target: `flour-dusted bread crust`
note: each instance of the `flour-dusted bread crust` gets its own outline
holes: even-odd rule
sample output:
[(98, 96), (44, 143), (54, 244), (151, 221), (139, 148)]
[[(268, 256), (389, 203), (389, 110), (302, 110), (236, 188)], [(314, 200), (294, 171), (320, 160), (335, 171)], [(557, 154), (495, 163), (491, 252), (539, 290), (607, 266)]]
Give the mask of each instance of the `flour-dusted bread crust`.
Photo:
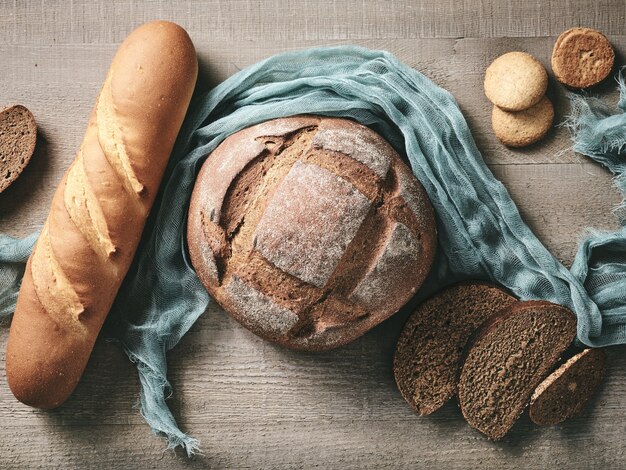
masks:
[(530, 403), (529, 414), (532, 421), (537, 424), (544, 425), (553, 425), (578, 415), (584, 408), (590, 399), (596, 392), (604, 377), (606, 360), (605, 352), (601, 349), (585, 349), (568, 360), (542, 382), (533, 393)]
[(516, 303), (492, 317), (479, 329), (466, 353), (459, 380), (458, 397), (462, 413), (469, 424), (493, 440), (498, 440), (505, 436), (524, 410), (534, 390), (555, 364), (574, 339), (576, 332), (576, 317), (571, 311), (564, 307), (545, 301), (525, 301)]
[(15, 105), (0, 111), (0, 194), (13, 183), (22, 172), (29, 162), (35, 150), (37, 134), (37, 129), (34, 117), (28, 109), (20, 105)]
[(189, 104), (197, 76), (197, 61), (194, 47), (186, 32), (174, 23), (154, 22), (139, 27), (123, 42), (114, 58), (90, 119), (84, 139), (76, 158), (64, 176), (53, 198), (51, 210), (27, 265), (10, 331), (6, 359), (7, 380), (14, 395), (25, 404), (41, 408), (53, 408), (65, 401), (79, 381), (99, 332), (133, 257), (177, 135)]
[(461, 283), (443, 290), (421, 304), (410, 316), (401, 333), (396, 347), (393, 370), (397, 385), (403, 397), (419, 415), (427, 415), (437, 410), (456, 393), (463, 352), (467, 342), (479, 326), (490, 317), (517, 301), (515, 298), (496, 286), (482, 283)]
[(423, 188), (390, 145), (372, 130), (349, 120), (309, 116), (295, 116), (266, 122), (231, 135), (214, 150), (201, 169), (192, 195), (188, 219), (188, 244), (192, 263), (207, 290), (236, 319), (259, 336), (288, 347), (307, 350), (322, 350), (337, 347), (352, 341), (397, 311), (416, 292), (429, 270), (435, 253), (436, 239), (434, 213)]

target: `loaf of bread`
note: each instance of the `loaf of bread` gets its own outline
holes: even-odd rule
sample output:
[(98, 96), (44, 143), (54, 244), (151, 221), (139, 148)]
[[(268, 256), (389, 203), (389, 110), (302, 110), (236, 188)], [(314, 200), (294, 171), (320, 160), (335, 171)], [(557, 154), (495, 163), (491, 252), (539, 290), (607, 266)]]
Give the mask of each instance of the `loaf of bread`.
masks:
[(436, 237), (434, 213), (424, 189), (391, 146), (374, 131), (353, 121), (312, 116), (298, 116), (269, 121), (231, 135), (208, 157), (198, 176), (189, 208), (188, 241), (193, 266), (211, 295), (242, 324), (265, 339), (296, 349), (319, 350), (337, 347), (352, 341), (397, 311), (416, 291), (429, 271), (435, 253)]
[(17, 399), (28, 405), (40, 408), (53, 408), (65, 401), (75, 388), (83, 372), (97, 336), (132, 260), (174, 143), (189, 104), (197, 76), (197, 59), (191, 39), (181, 27), (167, 22), (153, 22), (142, 26), (129, 35), (117, 51), (91, 116), (85, 136), (76, 158), (62, 179), (52, 201), (51, 209), (26, 269), (10, 331), (6, 360), (6, 372), (9, 385)]

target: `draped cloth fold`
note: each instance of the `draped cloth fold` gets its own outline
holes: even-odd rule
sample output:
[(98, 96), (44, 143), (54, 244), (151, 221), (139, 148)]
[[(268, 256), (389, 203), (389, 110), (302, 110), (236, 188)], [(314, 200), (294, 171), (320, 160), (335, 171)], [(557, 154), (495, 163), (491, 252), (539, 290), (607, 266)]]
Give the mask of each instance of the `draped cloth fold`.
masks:
[[(571, 270), (564, 267), (542, 244), (523, 221), (507, 191), (486, 166), (457, 103), (450, 94), (388, 53), (350, 46), (311, 49), (278, 54), (241, 71), (207, 93), (195, 98), (181, 131), (134, 262), (119, 293), (104, 330), (106, 335), (120, 343), (138, 369), (141, 386), (140, 404), (142, 414), (155, 432), (166, 436), (170, 447), (183, 446), (191, 455), (199, 443), (179, 429), (165, 401), (172, 391), (167, 378), (166, 356), (206, 308), (210, 299), (196, 276), (186, 253), (185, 229), (187, 209), (195, 177), (206, 156), (231, 133), (266, 120), (298, 114), (315, 114), (351, 118), (379, 132), (404, 156), (430, 196), (437, 218), (439, 247), (434, 266), (418, 296), (424, 297), (447, 284), (464, 279), (482, 279), (502, 284), (522, 299), (544, 299), (570, 307), (578, 317), (578, 340), (590, 346), (626, 343), (626, 233), (624, 228), (612, 233), (594, 233), (581, 244)], [(616, 182), (621, 191), (626, 189), (621, 152), (626, 136), (626, 114), (614, 115), (596, 103), (576, 96), (573, 100), (575, 112), (567, 124), (573, 129), (575, 149), (604, 165), (617, 175)], [(0, 242), (0, 314), (8, 315), (13, 309), (23, 263), (34, 241), (33, 236), (22, 241), (1, 237)], [(622, 112), (626, 99), (622, 82)]]

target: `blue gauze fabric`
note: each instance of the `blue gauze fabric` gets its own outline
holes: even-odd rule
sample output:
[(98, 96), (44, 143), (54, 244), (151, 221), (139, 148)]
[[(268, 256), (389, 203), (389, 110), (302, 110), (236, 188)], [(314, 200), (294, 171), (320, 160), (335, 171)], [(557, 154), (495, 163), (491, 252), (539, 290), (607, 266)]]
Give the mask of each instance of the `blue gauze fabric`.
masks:
[[(190, 454), (198, 448), (195, 440), (180, 431), (164, 400), (171, 392), (167, 377), (166, 352), (174, 347), (211, 301), (197, 278), (187, 258), (185, 243), (186, 214), (194, 179), (204, 159), (228, 135), (265, 120), (304, 113), (353, 118), (384, 136), (400, 153), (407, 156), (414, 174), (422, 182), (436, 210), (439, 248), (433, 269), (420, 293), (422, 297), (447, 284), (461, 279), (478, 278), (500, 283), (523, 299), (544, 299), (567, 306), (578, 315), (578, 339), (589, 346), (601, 346), (626, 342), (626, 289), (622, 288), (626, 275), (626, 234), (623, 229), (614, 233), (594, 234), (583, 242), (570, 271), (557, 261), (527, 227), (504, 186), (496, 180), (483, 161), (455, 99), (419, 72), (407, 66), (388, 53), (349, 46), (321, 48), (279, 54), (239, 72), (208, 93), (195, 99), (182, 129), (134, 263), (117, 298), (106, 326), (106, 334), (120, 342), (130, 359), (137, 365), (141, 384), (141, 412), (154, 431), (166, 436), (170, 446), (183, 446)], [(575, 98), (576, 114), (569, 123), (575, 134), (575, 148), (615, 172), (620, 189), (625, 189), (620, 152), (624, 143), (626, 114), (612, 116), (594, 104)], [(0, 295), (3, 315), (13, 311), (19, 269), (34, 241), (32, 237), (22, 241), (3, 238), (0, 243), (1, 278)], [(622, 111), (626, 100), (622, 83)]]

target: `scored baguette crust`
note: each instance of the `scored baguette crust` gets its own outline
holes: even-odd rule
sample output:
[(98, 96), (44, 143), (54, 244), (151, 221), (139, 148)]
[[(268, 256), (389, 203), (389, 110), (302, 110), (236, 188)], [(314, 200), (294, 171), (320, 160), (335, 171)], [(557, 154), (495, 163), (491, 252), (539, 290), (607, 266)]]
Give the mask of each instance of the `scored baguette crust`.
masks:
[(90, 119), (84, 139), (76, 158), (64, 176), (53, 198), (50, 213), (27, 265), (9, 335), (6, 363), (7, 380), (14, 395), (25, 404), (40, 408), (54, 408), (64, 402), (75, 388), (85, 367), (95, 341), (133, 257), (177, 135), (188, 107), (197, 77), (197, 61), (194, 47), (186, 31), (173, 23), (157, 21), (143, 25), (130, 34), (116, 53)]

